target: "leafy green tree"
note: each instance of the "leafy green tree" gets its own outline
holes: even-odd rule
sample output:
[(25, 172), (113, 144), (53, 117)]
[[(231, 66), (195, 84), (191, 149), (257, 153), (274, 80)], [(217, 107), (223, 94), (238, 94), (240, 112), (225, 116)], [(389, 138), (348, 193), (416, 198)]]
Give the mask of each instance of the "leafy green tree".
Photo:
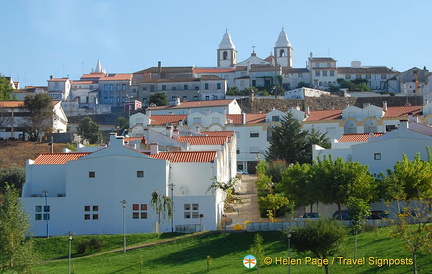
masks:
[[(432, 206), (432, 179), (430, 175), (432, 172), (432, 163), (431, 154), (429, 148), (427, 147), (429, 157), (428, 161), (422, 161), (418, 153), (411, 162), (406, 155), (403, 155), (403, 159), (399, 161), (394, 165), (393, 170), (388, 170), (387, 175), (383, 179), (387, 195), (386, 200), (396, 200), (398, 207), (398, 212), (396, 215), (396, 224), (392, 233), (393, 236), (403, 239), (405, 243), (405, 247), (412, 253), (413, 265), (413, 273), (417, 273), (417, 254), (422, 251), (426, 250), (432, 246), (432, 227), (429, 223), (431, 220), (430, 214)], [(401, 200), (405, 202), (406, 206), (401, 209), (400, 205)]]
[(237, 87), (230, 87), (227, 92), (226, 95), (234, 96), (236, 95), (240, 95), (240, 92)]
[(313, 177), (315, 181), (316, 190), (320, 195), (319, 200), (324, 203), (329, 204), (337, 203), (339, 214), (339, 218), (342, 219), (341, 208), (342, 204), (347, 204), (349, 198), (352, 197), (358, 198), (368, 202), (374, 198), (373, 194), (376, 187), (375, 179), (372, 177), (368, 170), (368, 166), (361, 165), (360, 163), (348, 161), (344, 162), (342, 158), (337, 158), (334, 162), (331, 157), (328, 159), (319, 160), (312, 165), (313, 173)]
[(4, 193), (6, 185), (8, 184), (12, 186), (17, 189), (18, 192), (20, 193), (25, 182), (25, 169), (20, 167), (13, 167), (9, 169), (0, 169), (0, 193)]
[(273, 223), (275, 216), (276, 218), (276, 211), (284, 206), (288, 205), (289, 201), (286, 197), (272, 194), (268, 194), (267, 196), (259, 198), (258, 203), (261, 208), (266, 208), (266, 209), (271, 211), (271, 214), (269, 214), (269, 218), (270, 218)]
[(121, 129), (119, 130), (128, 129), (129, 127), (129, 122), (128, 118), (121, 116), (116, 119), (115, 124), (116, 128)]
[(254, 236), (254, 240), (253, 245), (250, 246), (250, 253), (256, 257), (257, 259), (256, 265), (257, 269), (257, 272), (260, 273), (260, 270), (261, 268), (264, 264), (265, 251), (263, 245), (263, 240), (262, 236), (258, 233), (257, 232)]
[(77, 126), (77, 130), (84, 139), (87, 139), (90, 144), (98, 144), (101, 139), (102, 139), (102, 135), (99, 129), (98, 124), (93, 121), (90, 117), (86, 117), (81, 120), (81, 121), (78, 127)]
[(155, 104), (157, 106), (164, 106), (168, 105), (168, 100), (166, 94), (164, 93), (158, 92), (160, 93), (157, 93), (150, 95), (149, 102), (149, 104)]
[(158, 218), (156, 233), (160, 233), (160, 228), (161, 220), (165, 219), (167, 215), (171, 220), (173, 217), (173, 203), (172, 199), (165, 195), (162, 195), (155, 191), (151, 193), (151, 203), (152, 207)]
[(295, 118), (291, 112), (288, 112), (287, 115), (282, 118), (280, 125), (274, 126), (272, 129), (272, 134), (269, 143), (271, 144), (265, 153), (266, 160), (270, 162), (277, 160), (283, 160), (288, 164), (295, 164), (296, 162), (303, 163), (311, 163), (312, 159), (312, 144), (316, 144), (328, 148), (330, 143), (326, 137), (326, 134), (322, 134), (314, 130), (310, 133), (302, 128), (301, 123)]
[(7, 78), (0, 74), (0, 101), (12, 100), (12, 97), (13, 89), (10, 83)]
[(30, 96), (26, 96), (24, 100), (24, 105), (26, 109), (29, 113), (29, 115), (26, 119), (25, 126), (30, 137), (30, 140), (35, 141), (40, 140), (41, 136), (39, 135), (43, 132), (47, 132), (52, 129), (53, 111), (53, 105), (52, 98), (48, 94), (44, 93), (40, 93), (35, 95)]
[(358, 234), (361, 230), (365, 223), (365, 219), (364, 221), (365, 216), (369, 215), (370, 211), (370, 208), (369, 203), (361, 199), (353, 197), (349, 197), (348, 200), (347, 205), (351, 221), (354, 234), (354, 259), (356, 259), (357, 243), (357, 236)]
[[(308, 226), (302, 228), (298, 228), (292, 235), (292, 242), (294, 249), (301, 253), (312, 252), (316, 258), (327, 259), (332, 256), (337, 255), (341, 248), (346, 236), (346, 231), (344, 227), (332, 220), (327, 220), (321, 219), (317, 221), (310, 222)], [(329, 273), (329, 265), (324, 263), (325, 273)]]
[(24, 210), (20, 201), (18, 193), (13, 187), (6, 185), (2, 203), (0, 205), (0, 272), (21, 273), (30, 272), (30, 267), (36, 263), (36, 256), (33, 249), (33, 242), (31, 238), (26, 238), (30, 224), (28, 220), (28, 216)]

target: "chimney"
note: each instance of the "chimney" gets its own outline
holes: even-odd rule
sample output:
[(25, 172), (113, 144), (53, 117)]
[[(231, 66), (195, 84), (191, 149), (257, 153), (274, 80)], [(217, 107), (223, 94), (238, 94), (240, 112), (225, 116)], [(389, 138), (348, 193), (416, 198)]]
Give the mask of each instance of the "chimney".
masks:
[(383, 107), (384, 111), (387, 111), (388, 110), (387, 101), (383, 101)]
[(150, 117), (151, 117), (151, 111), (149, 108), (147, 111), (147, 116)]
[(159, 153), (158, 144), (159, 143), (151, 143), (150, 146), (150, 154), (153, 155), (157, 155)]
[(428, 99), (424, 99), (424, 105), (427, 105), (428, 103)]
[(178, 130), (177, 128), (173, 130), (173, 138), (176, 139), (179, 137), (179, 128)]
[(196, 125), (195, 130), (197, 133), (200, 133), (200, 128), (201, 127), (197, 126)]
[(223, 115), (226, 116), (227, 115), (227, 111), (225, 106), (223, 109)]
[(242, 113), (242, 124), (246, 124), (246, 113)]
[(124, 144), (124, 136), (116, 136), (118, 135), (114, 132), (113, 132), (111, 133), (110, 134), (110, 140), (109, 145), (112, 146), (123, 146)]
[(166, 126), (166, 134), (164, 134), (170, 138), (174, 137), (173, 136), (173, 128), (170, 126)]
[(408, 120), (400, 120), (400, 124), (399, 129), (409, 129), (409, 124)]
[(373, 138), (374, 137), (374, 133), (373, 132), (369, 132), (369, 138)]
[(159, 78), (162, 78), (161, 75), (162, 72), (161, 61), (158, 61), (158, 70)]

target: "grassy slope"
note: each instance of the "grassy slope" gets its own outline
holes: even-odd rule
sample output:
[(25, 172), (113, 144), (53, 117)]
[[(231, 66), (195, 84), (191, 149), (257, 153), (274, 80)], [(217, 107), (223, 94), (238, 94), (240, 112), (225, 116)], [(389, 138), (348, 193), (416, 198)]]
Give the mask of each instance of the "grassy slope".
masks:
[[(74, 273), (140, 273), (140, 261), (143, 261), (142, 273), (203, 273), (207, 271), (206, 256), (210, 255), (213, 259), (210, 269), (212, 273), (246, 273), (252, 271), (243, 267), (242, 260), (245, 255), (249, 254), (248, 250), (253, 241), (253, 233), (217, 233), (213, 234), (205, 234), (193, 237), (181, 236), (179, 240), (169, 243), (131, 250), (124, 254), (122, 252), (106, 253), (102, 255), (88, 256), (77, 258), (75, 253), (72, 262)], [(403, 248), (399, 239), (388, 239), (388, 229), (384, 228), (377, 231), (364, 233), (359, 235), (357, 257), (374, 257), (392, 259), (410, 257), (410, 253)], [(330, 273), (411, 273), (411, 266), (387, 266), (381, 267), (365, 265), (361, 266), (330, 265)], [(265, 255), (273, 258), (277, 256), (287, 257), (287, 240), (283, 233), (275, 232), (263, 232)], [(45, 254), (43, 259), (63, 257), (67, 257), (67, 237), (58, 237), (51, 239), (37, 239), (41, 252)], [(35, 268), (35, 273), (67, 273), (67, 260), (52, 262), (44, 263)], [(432, 256), (428, 254), (419, 254), (418, 259), (419, 273), (432, 273)], [(160, 240), (154, 233), (146, 235), (127, 235), (128, 244), (135, 244)], [(305, 264), (297, 266), (291, 266), (292, 273), (323, 273), (325, 269)], [(122, 235), (103, 236), (104, 241), (108, 243), (106, 249), (122, 247)], [(287, 271), (287, 266), (272, 265), (262, 267), (261, 273), (279, 273)], [(353, 258), (353, 237), (348, 237), (343, 255), (347, 258)], [(300, 255), (292, 251), (291, 257), (301, 259), (304, 263), (304, 257), (312, 254)], [(178, 235), (162, 234), (163, 239)], [(74, 243), (78, 242), (80, 237), (74, 237)], [(53, 242), (42, 246), (43, 241)], [(46, 252), (52, 249), (56, 252)]]

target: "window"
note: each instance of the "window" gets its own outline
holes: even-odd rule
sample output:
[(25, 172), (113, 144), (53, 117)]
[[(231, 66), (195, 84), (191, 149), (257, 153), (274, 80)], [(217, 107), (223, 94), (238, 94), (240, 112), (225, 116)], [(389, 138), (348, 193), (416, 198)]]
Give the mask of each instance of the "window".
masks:
[(272, 116), (272, 121), (279, 122), (280, 121), (280, 117), (278, 116)]
[(209, 88), (209, 84), (207, 83), (205, 83), (204, 88), (206, 90), (210, 89)]
[(281, 49), (279, 52), (279, 57), (285, 57), (285, 53), (284, 49)]
[(152, 85), (150, 87), (150, 92), (154, 92), (155, 91), (155, 87), (156, 86)]
[(143, 178), (144, 176), (144, 171), (140, 170), (141, 171), (137, 171), (137, 178)]
[(198, 100), (198, 96), (194, 96), (194, 100), (197, 101)]
[(229, 52), (225, 51), (223, 53), (223, 60), (227, 60), (228, 58), (228, 53)]
[(194, 218), (198, 218), (199, 216), (199, 204), (192, 204), (192, 207), (191, 204), (184, 204), (184, 218), (187, 219)]
[(188, 90), (188, 85), (184, 85), (184, 90)]
[(199, 216), (199, 212), (192, 212), (192, 217), (193, 219), (197, 219)]
[(162, 90), (166, 90), (166, 85), (162, 85)]
[(361, 79), (362, 78), (361, 75), (356, 75), (356, 79)]
[(327, 67), (331, 67), (331, 63), (327, 63)]
[(172, 86), (172, 90), (176, 90), (178, 88), (176, 86)]
[(318, 70), (316, 71), (315, 72), (315, 76), (320, 76), (320, 71)]
[(383, 74), (381, 75), (381, 79), (387, 79), (387, 75)]
[(147, 204), (132, 204), (132, 218), (135, 219), (147, 219), (148, 217), (147, 208)]
[(210, 96), (205, 96), (205, 100), (210, 100)]
[(346, 76), (345, 74), (345, 79), (351, 79), (351, 75), (347, 74)]
[(330, 76), (333, 77), (335, 76), (335, 73), (332, 69), (330, 72)]
[(104, 84), (104, 91), (107, 92), (108, 90), (108, 84)]
[(35, 220), (50, 220), (50, 206), (44, 206), (39, 205), (35, 206)]
[(192, 204), (192, 210), (199, 210), (199, 204)]
[(184, 204), (184, 210), (190, 210), (190, 204)]
[(259, 133), (257, 132), (251, 132), (250, 134), (250, 138), (258, 138), (259, 137)]
[(98, 212), (99, 210), (99, 206), (97, 205), (92, 205), (94, 206), (89, 205), (85, 205), (84, 208), (84, 213), (85, 211), (84, 218), (86, 220), (99, 220), (99, 216)]
[(109, 84), (109, 91), (112, 92), (113, 90), (113, 84)]
[(298, 73), (298, 77), (303, 77), (303, 74), (302, 73)]
[[(126, 89), (126, 84), (122, 84), (122, 90), (125, 91)], [(136, 89), (131, 90), (134, 92), (136, 92)]]
[(183, 101), (187, 101), (187, 96), (184, 96), (182, 97)]
[(118, 93), (120, 90), (120, 84), (117, 84), (116, 86), (117, 88)]
[(191, 217), (191, 216), (190, 212), (184, 212), (184, 218), (186, 219), (190, 219)]
[(374, 153), (374, 160), (381, 160), (381, 153)]
[(239, 153), (240, 155), (240, 150), (238, 148), (236, 151), (237, 156)]
[(221, 83), (217, 83), (217, 90), (220, 90), (221, 88)]
[(366, 79), (371, 79), (371, 75), (370, 74), (366, 74)]
[(89, 178), (95, 178), (95, 172), (93, 171), (89, 171)]
[(325, 70), (322, 71), (324, 77), (328, 76), (327, 75), (327, 71)]

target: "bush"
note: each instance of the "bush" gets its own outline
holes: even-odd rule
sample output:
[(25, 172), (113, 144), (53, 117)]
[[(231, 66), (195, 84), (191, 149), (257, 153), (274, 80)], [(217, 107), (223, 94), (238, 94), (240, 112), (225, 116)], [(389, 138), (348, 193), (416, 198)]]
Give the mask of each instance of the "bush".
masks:
[(93, 238), (81, 240), (78, 244), (77, 247), (77, 251), (79, 254), (83, 254), (90, 251), (100, 251), (104, 245), (104, 241), (101, 238), (97, 237), (91, 237)]

